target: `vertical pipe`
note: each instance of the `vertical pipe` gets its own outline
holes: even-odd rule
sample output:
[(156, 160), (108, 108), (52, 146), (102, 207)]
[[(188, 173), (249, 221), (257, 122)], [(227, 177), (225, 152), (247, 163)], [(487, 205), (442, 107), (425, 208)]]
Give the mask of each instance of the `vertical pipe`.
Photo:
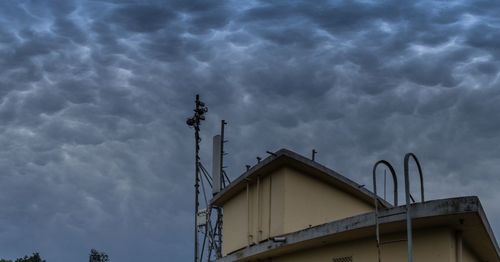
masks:
[(455, 235), (456, 243), (456, 262), (462, 262), (463, 260), (463, 246), (462, 235), (462, 231), (456, 231)]
[[(376, 239), (378, 262), (381, 262), (381, 249), (380, 251), (381, 246), (380, 241), (380, 229), (378, 213), (378, 202), (377, 187), (376, 172), (378, 165), (382, 164), (386, 166), (389, 170), (393, 179), (394, 195), (394, 206), (398, 205), (398, 197), (397, 177), (395, 171), (390, 163), (385, 160), (380, 160), (374, 164), (372, 172), (373, 180), (373, 191), (375, 211), (376, 238)], [(386, 172), (384, 172), (384, 195), (385, 193), (385, 184)]]
[(249, 189), (249, 184), (247, 181), (246, 188), (247, 206), (247, 247), (251, 246), (250, 245), (250, 206)]
[(270, 239), (271, 235), (271, 226), (272, 218), (271, 220), (272, 214), (272, 179), (272, 175), (269, 175), (269, 196), (268, 213), (268, 236)]
[(384, 200), (388, 199), (386, 197), (386, 180), (387, 180), (386, 178), (387, 176), (385, 168), (384, 171)]
[[(220, 155), (220, 169), (222, 181), (224, 181), (224, 171), (223, 173), (224, 165), (224, 151), (225, 135), (224, 137), (225, 129), (225, 125), (228, 123), (224, 120), (221, 120), (221, 135), (220, 133), (221, 138)], [(225, 185), (225, 183), (221, 183), (224, 185)]]
[(222, 231), (223, 215), (223, 211), (221, 207), (217, 207), (218, 215), (218, 220), (217, 218), (218, 224), (219, 236), (218, 234), (219, 243), (217, 251), (217, 258), (221, 258), (222, 256), (222, 244), (223, 240)]
[(413, 262), (413, 251), (412, 232), (411, 209), (410, 204), (410, 196), (408, 176), (408, 168), (405, 162), (405, 188), (406, 208), (406, 212), (407, 232), (407, 246), (408, 258), (408, 262)]
[(375, 214), (376, 234), (376, 238), (377, 252), (378, 262), (381, 262), (381, 258), (380, 241), (379, 222), (378, 219), (378, 202), (376, 176), (376, 168), (378, 163), (376, 163), (373, 169), (373, 178), (374, 198)]
[(257, 206), (258, 204), (257, 211), (257, 242), (260, 242), (262, 239), (262, 209), (261, 198), (261, 194), (260, 177), (257, 177)]
[(425, 202), (424, 191), (423, 175), (422, 171), (421, 166), (416, 156), (412, 153), (407, 153), (404, 158), (404, 167), (405, 185), (406, 207), (407, 232), (408, 254), (408, 262), (413, 262), (413, 249), (412, 228), (411, 213), (410, 197), (409, 167), (409, 163), (411, 157), (414, 160), (417, 166), (419, 174), (420, 181), (421, 197), (421, 203)]

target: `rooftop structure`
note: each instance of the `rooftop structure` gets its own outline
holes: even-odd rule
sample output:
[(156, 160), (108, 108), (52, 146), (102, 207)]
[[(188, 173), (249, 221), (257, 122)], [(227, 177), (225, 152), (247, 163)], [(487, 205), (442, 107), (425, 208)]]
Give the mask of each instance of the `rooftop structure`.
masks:
[[(407, 261), (407, 212), (411, 206), (410, 229), (413, 233), (411, 248), (416, 261), (447, 261), (454, 262), (479, 261), (500, 262), (500, 254), (498, 246), (478, 197), (465, 197), (427, 201), (406, 206), (396, 206), (378, 198), (378, 210), (375, 209), (374, 194), (358, 184), (318, 163), (286, 149), (281, 149), (251, 168), (213, 197), (210, 204), (223, 209), (222, 238), (222, 257), (216, 261), (332, 261), (336, 262), (363, 261)], [(381, 241), (377, 241), (376, 225), (378, 220)]]

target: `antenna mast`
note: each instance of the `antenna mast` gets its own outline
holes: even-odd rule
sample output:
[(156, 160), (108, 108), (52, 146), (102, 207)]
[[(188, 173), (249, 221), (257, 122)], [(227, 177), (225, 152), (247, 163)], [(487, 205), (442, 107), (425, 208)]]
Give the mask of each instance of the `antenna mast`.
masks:
[(225, 166), (224, 165), (224, 156), (228, 154), (224, 151), (224, 144), (229, 141), (227, 140), (225, 140), (225, 127), (227, 124), (228, 123), (224, 120), (221, 120), (221, 150), (220, 155), (221, 153), (221, 159), (220, 168), (222, 175), (222, 179), (223, 187), (224, 187), (231, 182), (230, 181), (224, 169), (227, 167)]
[(194, 262), (199, 262), (198, 256), (199, 252), (198, 247), (199, 246), (198, 239), (198, 218), (199, 204), (199, 200), (200, 166), (200, 158), (199, 154), (200, 146), (201, 139), (199, 134), (200, 130), (201, 121), (205, 120), (204, 114), (209, 110), (205, 105), (200, 99), (197, 93), (195, 103), (194, 115), (186, 120), (186, 124), (191, 127), (194, 127), (195, 131), (195, 186), (195, 203), (194, 226)]
[[(205, 113), (209, 110), (200, 99), (199, 95), (196, 95), (194, 115), (186, 120), (186, 124), (195, 129), (195, 203), (194, 258), (194, 262), (213, 261), (212, 258), (217, 259), (222, 257), (222, 220), (223, 212), (222, 207), (215, 206), (211, 204), (207, 195), (208, 189), (211, 188), (212, 196), (214, 196), (230, 183), (230, 181), (225, 171), (223, 157), (226, 153), (224, 151), (224, 143), (228, 141), (224, 139), (224, 128), (227, 122), (223, 120), (221, 122), (221, 134), (214, 136), (213, 145), (212, 174), (211, 176), (202, 163), (200, 156), (200, 129), (201, 121), (205, 120)], [(200, 207), (200, 195), (203, 195), (204, 205)], [(200, 236), (203, 241), (200, 244)]]
[[(222, 258), (222, 234), (223, 212), (221, 207), (213, 207), (217, 212), (217, 216), (215, 224), (215, 230), (214, 239), (216, 250), (216, 258)], [(221, 120), (221, 136), (220, 165), (222, 188), (226, 187), (230, 182), (228, 177), (225, 171), (224, 161), (224, 157), (227, 153), (224, 150), (224, 145), (227, 141), (224, 136), (225, 126), (228, 123), (224, 120)]]

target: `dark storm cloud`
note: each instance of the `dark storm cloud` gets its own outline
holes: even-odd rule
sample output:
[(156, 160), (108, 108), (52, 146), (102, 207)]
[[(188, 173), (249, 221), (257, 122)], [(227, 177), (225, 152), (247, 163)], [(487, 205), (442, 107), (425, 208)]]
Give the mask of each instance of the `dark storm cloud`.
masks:
[(50, 261), (71, 261), (85, 258), (90, 248), (104, 249), (115, 260), (132, 261), (169, 259), (173, 261), (184, 261), (191, 256), (192, 186), (192, 131), (185, 126), (185, 118), (192, 114), (193, 94), (200, 93), (211, 109), (203, 126), (203, 159), (209, 164), (210, 136), (218, 131), (220, 118), (228, 120), (228, 172), (234, 178), (266, 151), (286, 147), (306, 155), (315, 147), (321, 162), (362, 183), (370, 185), (369, 172), (374, 161), (385, 158), (395, 163), (400, 172), (402, 153), (413, 150), (423, 161), (428, 195), (435, 197), (473, 194), (481, 197), (498, 236), (500, 212), (494, 203), (500, 202), (498, 169), (500, 123), (495, 120), (500, 109), (498, 36), (500, 5), (494, 1), (459, 2), (423, 1), (408, 3), (397, 1), (249, 1), (110, 1), (5, 1), (0, 4), (0, 169), (0, 205), (5, 207), (0, 214), (2, 256), (13, 258), (37, 250)]
[(140, 5), (134, 4), (118, 8), (114, 10), (107, 20), (112, 23), (122, 27), (129, 31), (141, 33), (153, 32), (166, 27), (168, 22), (175, 19), (175, 13), (161, 6), (145, 5)]

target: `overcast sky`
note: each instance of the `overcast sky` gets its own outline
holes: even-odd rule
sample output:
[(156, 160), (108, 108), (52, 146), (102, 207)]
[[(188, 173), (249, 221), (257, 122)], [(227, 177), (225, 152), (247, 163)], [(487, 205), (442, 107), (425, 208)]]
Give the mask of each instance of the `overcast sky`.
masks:
[(500, 70), (500, 3), (496, 1), (293, 1), (135, 1), (131, 0), (101, 1), (40, 1), (2, 0), (0, 6), (0, 257), (12, 259), (38, 250), (48, 262), (86, 261), (91, 247), (106, 251), (113, 261), (188, 261), (192, 259), (193, 162), (194, 146), (193, 132), (184, 122), (192, 113), (194, 94), (199, 93), (210, 108), (202, 128), (203, 162), (210, 168), (211, 137), (218, 132), (221, 118), (227, 120), (227, 164), (230, 177), (235, 178), (267, 151), (287, 148), (307, 156), (315, 147), (319, 162), (371, 188), (371, 167), (376, 160), (387, 159), (401, 172), (403, 154), (412, 150), (419, 157), (424, 170), (426, 193), (430, 199), (466, 195), (479, 195), (495, 234), (500, 237)]

